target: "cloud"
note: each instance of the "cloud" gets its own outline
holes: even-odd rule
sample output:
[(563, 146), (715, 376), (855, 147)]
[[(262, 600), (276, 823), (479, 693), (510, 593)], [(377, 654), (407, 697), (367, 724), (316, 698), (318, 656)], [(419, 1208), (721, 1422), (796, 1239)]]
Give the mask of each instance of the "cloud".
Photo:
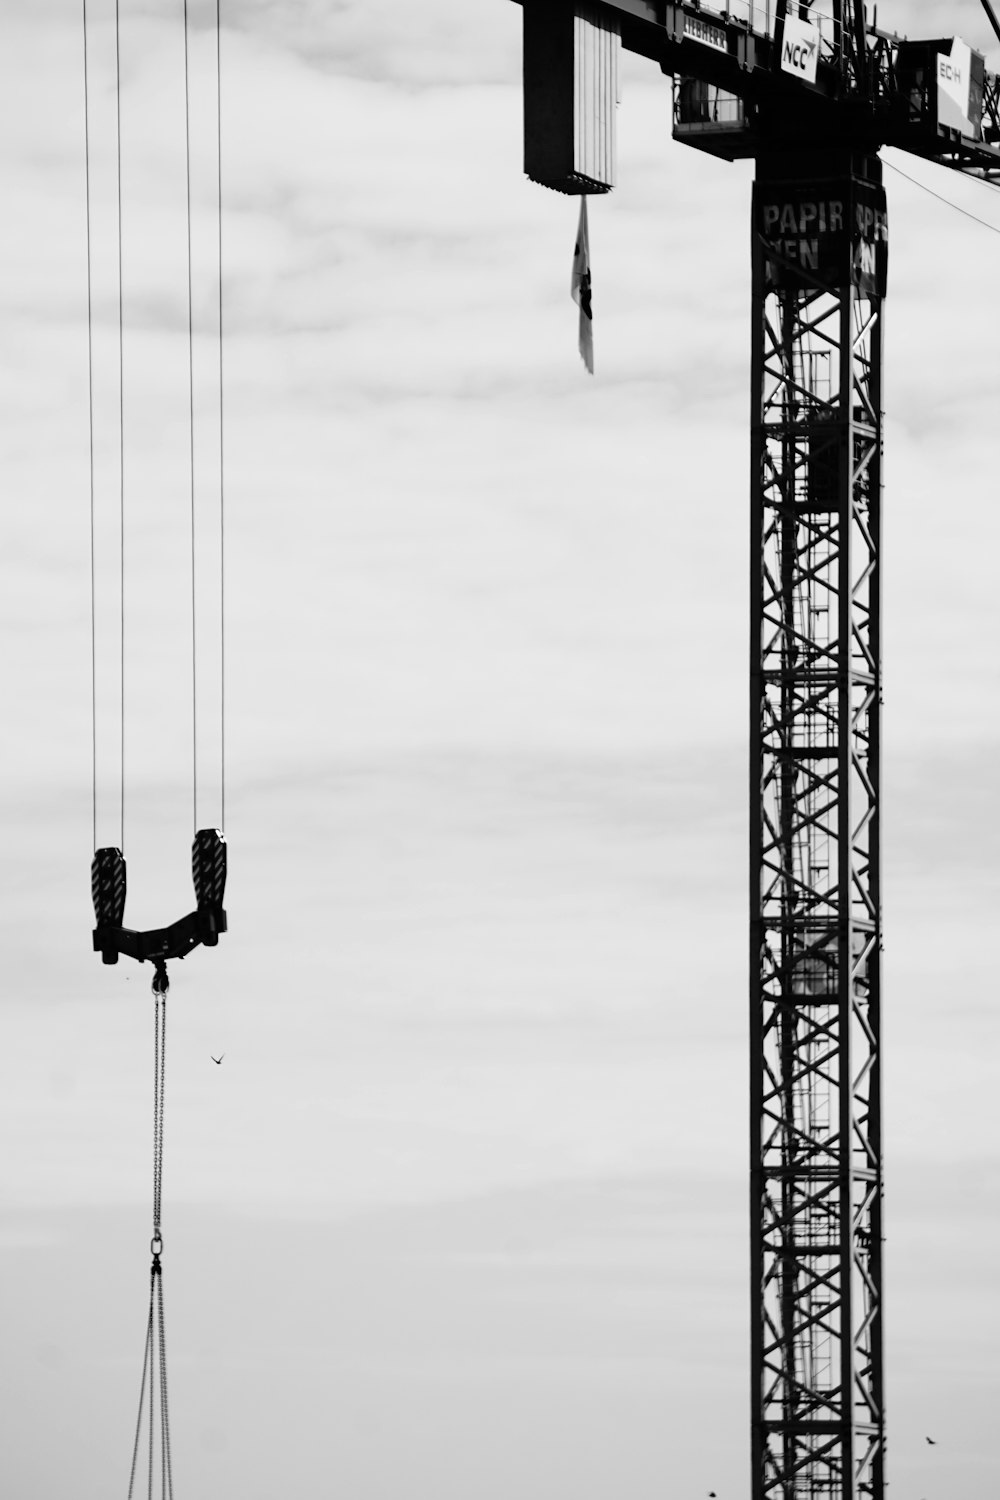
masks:
[[(625, 61), (619, 189), (591, 212), (598, 376), (581, 372), (568, 284), (576, 204), (522, 181), (518, 8), (503, 0), (481, 5), (222, 5), (228, 511), (230, 934), (177, 969), (171, 1055), (170, 1194), (360, 1224), (343, 1264), (394, 1234), (410, 1237), (417, 1287), (498, 1340), (512, 1298), (526, 1327), (563, 1272), (584, 1313), (621, 1269), (620, 1302), (593, 1325), (605, 1372), (578, 1376), (573, 1420), (611, 1411), (636, 1435), (662, 1432), (647, 1374), (616, 1384), (649, 1246), (673, 1235), (679, 1265), (718, 1225), (704, 1197), (653, 1208), (622, 1180), (665, 1181), (680, 1151), (696, 1170), (737, 1177), (745, 1166), (749, 278), (749, 166), (720, 164), (670, 142), (670, 86), (649, 63)], [(7, 193), (0, 673), (5, 713), (3, 1119), (6, 1202), (146, 1201), (150, 975), (133, 965), (105, 971), (90, 951), (89, 455), (79, 7), (23, 7), (0, 58), (10, 128), (0, 138)], [(996, 323), (992, 237), (889, 173), (892, 250), (887, 330), (885, 807), (890, 1150), (920, 1162), (988, 1152), (996, 1032), (991, 1008), (991, 768), (995, 759), (993, 369), (983, 329)], [(126, 412), (129, 592), (129, 912), (141, 926), (175, 919), (191, 903), (185, 179), (178, 29), (149, 4), (124, 29)], [(93, 38), (98, 502), (105, 520), (117, 508), (117, 246), (108, 9)], [(212, 500), (214, 144), (210, 7), (194, 5), (194, 211), (198, 471)], [(530, 1393), (497, 1451), (528, 1451), (533, 1409), (561, 1410), (569, 1365), (532, 1347), (532, 1359), (481, 1373), (468, 1418), (482, 1430), (528, 1372)], [(359, 1476), (388, 1376), (381, 1367), (356, 1397), (343, 1462)], [(988, 217), (986, 190), (916, 163), (915, 174)], [(469, 1368), (442, 1355), (420, 1377), (451, 1394)], [(417, 1376), (404, 1360), (393, 1374), (393, 1414), (403, 1423)], [(413, 1472), (443, 1473), (449, 1421), (433, 1454), (413, 1436)], [(298, 1384), (267, 1433), (301, 1432)], [(190, 1270), (189, 1334), (215, 1301)], [(936, 31), (930, 13), (899, 5), (882, 22)], [(240, 1241), (214, 1218), (204, 1233), (222, 1258)], [(694, 1356), (659, 1373), (690, 1395)], [(291, 1277), (314, 1231), (274, 1255)], [(580, 1334), (562, 1303), (546, 1327), (561, 1339)], [(51, 1405), (50, 1377), (23, 1390), (31, 1410)], [(399, 1292), (415, 1343), (425, 1337), (418, 1303)], [(509, 1277), (492, 1257), (500, 1234), (514, 1235)], [(454, 1266), (470, 1277), (468, 1304), (448, 1299)]]
[(342, 0), (332, 5), (322, 0), (300, 0), (291, 6), (279, 0), (253, 0), (234, 9), (225, 24), (238, 28), (241, 36), (271, 51), (288, 49), (324, 76), (349, 76), (402, 83), (412, 88), (439, 83), (495, 82), (511, 73), (519, 61), (521, 9), (504, 2), (470, 11), (447, 0), (431, 0), (419, 9), (390, 0)]

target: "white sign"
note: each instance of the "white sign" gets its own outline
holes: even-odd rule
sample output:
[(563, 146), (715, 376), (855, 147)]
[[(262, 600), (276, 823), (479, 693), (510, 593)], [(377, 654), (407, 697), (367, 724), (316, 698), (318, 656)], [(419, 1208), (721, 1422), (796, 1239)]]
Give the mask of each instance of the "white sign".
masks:
[(938, 90), (938, 124), (958, 131), (967, 136), (974, 136), (974, 127), (970, 117), (971, 105), (971, 47), (956, 36), (953, 40), (950, 56), (938, 54), (937, 86)]
[(781, 51), (781, 69), (812, 84), (816, 82), (820, 35), (819, 29), (806, 22), (794, 17), (786, 16)]
[(723, 52), (727, 52), (727, 43), (725, 30), (699, 18), (684, 14), (684, 37), (688, 38)]

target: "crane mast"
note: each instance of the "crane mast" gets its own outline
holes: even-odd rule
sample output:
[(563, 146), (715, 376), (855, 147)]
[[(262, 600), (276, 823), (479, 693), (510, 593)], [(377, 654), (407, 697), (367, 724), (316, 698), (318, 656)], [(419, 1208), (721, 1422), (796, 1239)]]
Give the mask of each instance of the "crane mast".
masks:
[(878, 158), (848, 151), (802, 160), (778, 155), (759, 160), (754, 197), (751, 613), (750, 910), (752, 1421), (754, 1496), (840, 1500), (882, 1495), (883, 1443), (879, 968), (880, 936), (879, 850), (880, 574), (882, 288), (844, 241), (839, 266), (811, 267), (776, 251), (766, 226), (847, 218), (881, 195)]
[(861, 0), (721, 0), (715, 5), (661, 0), (520, 0), (524, 13), (525, 173), (534, 180), (568, 194), (607, 192), (614, 184), (614, 127), (619, 47), (647, 56), (674, 78), (674, 139), (725, 159), (754, 158), (752, 294), (749, 965), (750, 1041), (751, 1500), (885, 1500), (885, 1419), (882, 1316), (881, 969), (880, 823), (882, 364), (889, 231), (879, 149), (888, 144), (985, 180), (1000, 180), (1000, 83), (960, 37), (911, 42), (870, 25)]

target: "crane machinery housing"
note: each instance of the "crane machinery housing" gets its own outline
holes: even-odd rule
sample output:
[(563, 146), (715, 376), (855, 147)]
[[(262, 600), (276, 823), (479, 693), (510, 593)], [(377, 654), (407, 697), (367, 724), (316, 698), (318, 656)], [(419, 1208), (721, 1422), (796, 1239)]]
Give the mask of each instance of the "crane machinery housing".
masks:
[[(750, 984), (751, 1457), (754, 1500), (885, 1500), (885, 1415), (883, 1371), (880, 812), (882, 365), (889, 232), (879, 150), (888, 145), (988, 181), (1000, 180), (1000, 81), (961, 37), (909, 40), (877, 28), (860, 0), (689, 0), (518, 0), (523, 6), (525, 171), (532, 180), (568, 194), (604, 193), (614, 186), (619, 48), (650, 58), (672, 77), (674, 139), (727, 160), (753, 158), (752, 311), (749, 972)], [(995, 35), (1000, 29), (991, 4), (982, 2)]]

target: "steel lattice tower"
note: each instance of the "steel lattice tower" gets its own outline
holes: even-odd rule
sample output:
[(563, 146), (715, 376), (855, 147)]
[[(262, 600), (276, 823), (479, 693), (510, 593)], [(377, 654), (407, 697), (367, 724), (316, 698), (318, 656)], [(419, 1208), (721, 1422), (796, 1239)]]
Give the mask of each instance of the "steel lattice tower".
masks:
[[(887, 222), (878, 151), (888, 145), (994, 183), (1000, 182), (1000, 79), (960, 36), (912, 40), (881, 29), (858, 0), (524, 0), (525, 171), (531, 179), (567, 194), (602, 193), (614, 188), (618, 48), (649, 58), (674, 79), (673, 138), (724, 160), (755, 160), (752, 272), (750, 938), (752, 1500), (884, 1500), (885, 1413), (883, 1372), (880, 979), (880, 572), (883, 302), (887, 275)], [(1000, 39), (1000, 17), (982, 0), (992, 31)]]
[(767, 203), (848, 204), (867, 197), (882, 177), (877, 158), (831, 159), (819, 169), (813, 152), (807, 174), (780, 159), (758, 161), (753, 266), (750, 931), (753, 1500), (841, 1500), (882, 1495), (884, 1420), (881, 1341), (880, 968), (879, 818), (881, 390), (882, 296), (853, 255), (840, 288), (782, 262), (761, 231)]

